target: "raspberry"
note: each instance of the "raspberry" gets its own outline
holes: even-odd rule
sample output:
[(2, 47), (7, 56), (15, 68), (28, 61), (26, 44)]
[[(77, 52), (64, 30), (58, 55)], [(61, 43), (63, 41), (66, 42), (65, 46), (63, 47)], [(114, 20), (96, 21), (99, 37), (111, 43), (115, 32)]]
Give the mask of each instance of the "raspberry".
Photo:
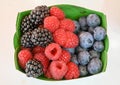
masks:
[(53, 38), (55, 42), (62, 46), (64, 46), (65, 43), (67, 39), (66, 36), (65, 30), (63, 29), (59, 29), (55, 31), (53, 35)]
[(54, 6), (55, 7), (51, 7), (50, 10), (50, 15), (55, 16), (59, 19), (61, 20), (65, 18), (65, 15), (63, 11), (59, 8)]
[(71, 79), (78, 78), (80, 75), (80, 73), (77, 65), (72, 62), (70, 62), (67, 64), (68, 70), (65, 76), (65, 79), (68, 79), (66, 80)]
[(47, 70), (46, 74), (45, 75), (46, 77), (50, 79), (51, 77), (52, 79), (52, 76), (50, 72), (50, 66)]
[(48, 45), (45, 49), (45, 54), (48, 59), (53, 60), (57, 60), (60, 56), (62, 51), (61, 47), (57, 44), (56, 43), (52, 43)]
[(49, 59), (42, 53), (38, 53), (34, 55), (34, 59), (35, 59), (40, 62), (41, 62), (42, 66), (43, 64), (43, 68), (44, 74), (46, 72), (49, 65)]
[(50, 17), (46, 17), (44, 20), (44, 28), (48, 29), (50, 32), (54, 32), (55, 30), (59, 28), (59, 23), (60, 25), (59, 19), (58, 21), (57, 17), (53, 16), (48, 16)]
[(70, 62), (71, 56), (71, 55), (68, 51), (64, 50), (63, 49), (61, 55), (58, 60), (63, 61), (66, 63)]
[(21, 68), (24, 69), (26, 68), (26, 64), (31, 58), (32, 60), (32, 55), (30, 51), (26, 49), (21, 50), (18, 54), (18, 61)]
[(38, 46), (37, 46), (33, 48), (32, 52), (33, 54), (40, 53), (44, 53), (45, 49), (45, 48)]
[(63, 78), (67, 71), (67, 65), (62, 61), (52, 61), (50, 65), (50, 71), (53, 78), (54, 79), (55, 79), (59, 80)]
[(64, 29), (59, 29), (55, 31), (53, 35), (54, 41), (60, 45), (66, 48), (73, 48), (77, 46), (79, 42), (78, 39), (77, 35), (76, 35), (73, 33), (69, 31), (65, 31)]
[(63, 46), (66, 48), (76, 48), (74, 47), (78, 46), (79, 41), (77, 35), (76, 35), (73, 33), (69, 31), (66, 32), (67, 39), (66, 44)]
[(73, 32), (75, 31), (75, 26), (74, 22), (70, 19), (64, 19), (62, 20), (61, 20), (60, 24), (60, 28)]

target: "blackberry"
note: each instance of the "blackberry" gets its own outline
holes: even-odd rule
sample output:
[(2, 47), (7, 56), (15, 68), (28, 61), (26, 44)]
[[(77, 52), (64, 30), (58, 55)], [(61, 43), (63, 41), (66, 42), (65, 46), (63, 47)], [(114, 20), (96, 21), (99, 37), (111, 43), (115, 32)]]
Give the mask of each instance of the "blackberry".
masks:
[(25, 71), (27, 76), (30, 77), (38, 77), (43, 74), (43, 67), (41, 63), (40, 63), (36, 60), (30, 60), (26, 63), (26, 67)]
[(42, 24), (43, 24), (43, 21), (45, 17), (49, 16), (49, 8), (47, 6), (44, 5), (40, 6), (34, 7), (36, 8), (32, 10), (29, 16), (30, 20), (33, 24), (36, 28), (37, 27)]
[(29, 17), (27, 15), (22, 21), (21, 26), (21, 30), (23, 34), (29, 31), (31, 31), (35, 28), (32, 22), (31, 22)]
[(39, 29), (34, 29), (32, 32), (31, 41), (32, 41), (34, 45), (36, 45), (40, 46), (45, 47), (53, 41), (53, 38), (51, 32), (44, 28), (37, 28)]
[(31, 32), (26, 32), (26, 33), (22, 35), (21, 40), (21, 46), (26, 47), (33, 47), (34, 46), (31, 40)]

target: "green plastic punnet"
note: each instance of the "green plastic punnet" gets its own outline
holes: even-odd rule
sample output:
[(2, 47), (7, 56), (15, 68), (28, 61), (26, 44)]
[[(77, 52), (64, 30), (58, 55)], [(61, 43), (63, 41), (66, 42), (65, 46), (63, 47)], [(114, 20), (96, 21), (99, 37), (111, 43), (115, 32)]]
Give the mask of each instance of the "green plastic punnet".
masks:
[[(101, 26), (105, 28), (106, 32), (107, 30), (107, 24), (106, 17), (103, 13), (96, 11), (92, 10), (77, 6), (65, 4), (61, 4), (59, 5), (54, 5), (52, 6), (56, 6), (63, 10), (65, 14), (66, 18), (69, 18), (73, 20), (78, 20), (80, 17), (89, 15), (90, 14), (96, 14), (100, 17), (101, 21)], [(19, 12), (17, 17), (16, 24), (16, 33), (15, 31), (13, 42), (15, 51), (14, 56), (14, 60), (16, 69), (24, 73), (24, 72), (20, 67), (18, 63), (18, 53), (20, 50), (20, 44), (21, 32), (20, 28), (22, 20), (24, 17), (30, 14), (31, 10), (26, 10), (28, 11)], [(104, 40), (104, 44), (105, 48), (103, 52), (101, 54), (101, 59), (103, 64), (101, 72), (105, 72), (106, 71), (107, 63), (107, 54), (109, 46), (109, 42), (108, 37), (107, 35), (106, 38)], [(43, 74), (42, 76), (38, 77), (38, 79), (47, 80), (51, 81), (52, 80), (54, 79), (49, 79), (45, 77), (44, 76)], [(81, 78), (83, 78), (82, 76)]]

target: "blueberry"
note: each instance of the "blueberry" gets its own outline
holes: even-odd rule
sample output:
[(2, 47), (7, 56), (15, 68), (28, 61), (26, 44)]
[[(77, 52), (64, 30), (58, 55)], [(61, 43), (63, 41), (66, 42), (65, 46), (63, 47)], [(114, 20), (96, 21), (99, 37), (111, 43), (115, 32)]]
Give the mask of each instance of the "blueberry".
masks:
[(88, 72), (91, 74), (95, 74), (100, 72), (102, 68), (102, 63), (100, 59), (98, 58), (93, 58), (89, 63), (87, 67)]
[(78, 65), (79, 64), (77, 59), (77, 55), (73, 54), (72, 53), (71, 62), (72, 62)]
[(73, 31), (77, 34), (78, 34), (80, 30), (80, 26), (79, 22), (74, 20), (75, 27), (75, 31)]
[(89, 14), (87, 17), (87, 22), (88, 26), (93, 27), (99, 26), (100, 24), (100, 19), (98, 15), (94, 14)]
[(70, 53), (73, 54), (75, 53), (75, 48), (63, 48), (66, 50)]
[(80, 44), (81, 47), (85, 49), (90, 48), (93, 44), (94, 40), (92, 34), (91, 34), (88, 32), (83, 32), (79, 34)]
[(100, 58), (100, 53), (94, 50), (90, 50), (89, 53), (90, 53), (90, 57), (91, 59), (95, 57), (98, 58)]
[(102, 41), (96, 41), (93, 46), (94, 50), (98, 52), (102, 52), (104, 50), (104, 46)]
[(86, 17), (80, 17), (79, 19), (79, 23), (81, 27), (81, 31), (82, 30), (84, 31), (88, 29), (87, 21)]
[(86, 50), (79, 46), (75, 48), (75, 53), (78, 54), (80, 52)]
[(82, 77), (87, 75), (88, 74), (87, 67), (85, 66), (79, 65), (78, 67), (80, 72), (80, 76), (82, 76)]
[(104, 39), (106, 34), (106, 32), (104, 28), (99, 26), (100, 27), (96, 27), (94, 30), (94, 35), (93, 35), (96, 40), (100, 41)]
[(78, 56), (78, 60), (79, 64), (85, 66), (83, 65), (87, 65), (90, 59), (90, 55), (88, 51), (81, 51), (83, 52), (79, 52)]
[(94, 28), (93, 27), (89, 27), (88, 29), (88, 33), (89, 31), (92, 35), (94, 32)]

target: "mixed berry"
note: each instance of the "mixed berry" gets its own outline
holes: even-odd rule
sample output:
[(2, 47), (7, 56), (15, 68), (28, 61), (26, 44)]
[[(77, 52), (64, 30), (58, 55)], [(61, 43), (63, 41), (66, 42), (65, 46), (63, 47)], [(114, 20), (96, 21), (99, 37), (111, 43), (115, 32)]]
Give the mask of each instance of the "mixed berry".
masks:
[(40, 6), (38, 6), (30, 12), (31, 13), (23, 18), (21, 25), (21, 34), (22, 32), (21, 41), (21, 49), (18, 54), (18, 62), (20, 66), (24, 71), (28, 77), (39, 77), (43, 74), (46, 78), (58, 80), (64, 79), (68, 80), (69, 79), (73, 79), (90, 75), (96, 74), (100, 72), (101, 72), (102, 68), (101, 53), (104, 49), (104, 45), (103, 40), (105, 39), (106, 33), (105, 29), (104, 28), (99, 25), (101, 25), (101, 21), (99, 16), (95, 14), (90, 14), (87, 16), (80, 17), (78, 20), (72, 20), (66, 17), (63, 11), (59, 8), (55, 6), (51, 7), (50, 8), (44, 5)]

